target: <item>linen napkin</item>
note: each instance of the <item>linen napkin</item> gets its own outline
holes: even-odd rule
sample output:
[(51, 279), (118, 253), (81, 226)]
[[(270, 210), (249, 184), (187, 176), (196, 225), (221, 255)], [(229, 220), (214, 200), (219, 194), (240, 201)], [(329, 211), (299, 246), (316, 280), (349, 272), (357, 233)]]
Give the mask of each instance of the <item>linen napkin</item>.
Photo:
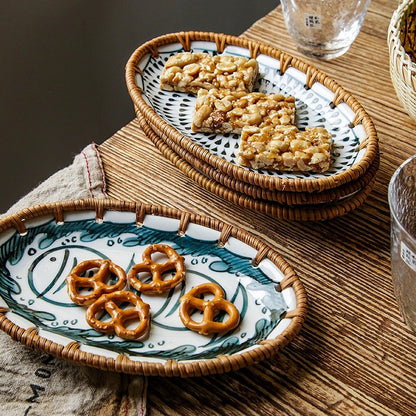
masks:
[[(145, 377), (108, 372), (72, 363), (38, 351), (34, 351), (10, 338), (6, 333), (0, 331), (0, 415), (12, 416), (17, 415), (33, 416), (42, 415), (67, 416), (71, 415), (106, 416), (144, 416), (146, 412), (146, 390), (147, 386)], [(41, 203), (54, 202), (71, 199), (86, 198), (103, 198), (107, 197), (105, 177), (97, 147), (93, 142), (76, 155), (71, 165), (57, 172), (25, 196), (10, 208), (5, 215), (11, 214), (23, 208)]]

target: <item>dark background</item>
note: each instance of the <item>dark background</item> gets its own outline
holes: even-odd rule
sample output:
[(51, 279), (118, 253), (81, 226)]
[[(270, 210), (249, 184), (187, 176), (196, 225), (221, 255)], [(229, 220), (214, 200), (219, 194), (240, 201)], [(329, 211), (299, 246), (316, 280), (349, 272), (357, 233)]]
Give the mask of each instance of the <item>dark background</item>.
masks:
[(55, 172), (71, 163), (75, 155), (91, 142), (101, 143), (134, 118), (133, 106), (125, 86), (124, 67), (131, 53), (144, 42), (160, 35), (183, 30), (203, 30), (238, 35), (279, 4), (278, 0), (249, 1), (245, 0), (111, 0), (0, 0), (0, 83), (1, 158), (0, 167), (0, 213), (6, 211), (13, 203)]

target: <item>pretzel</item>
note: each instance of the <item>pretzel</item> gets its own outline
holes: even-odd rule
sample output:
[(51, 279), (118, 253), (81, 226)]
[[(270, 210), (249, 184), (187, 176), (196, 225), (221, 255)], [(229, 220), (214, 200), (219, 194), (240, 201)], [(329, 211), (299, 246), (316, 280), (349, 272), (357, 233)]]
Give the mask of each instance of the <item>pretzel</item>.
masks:
[[(79, 305), (89, 305), (98, 299), (101, 295), (123, 289), (127, 282), (126, 274), (122, 268), (107, 259), (94, 259), (82, 262), (73, 268), (71, 272), (66, 279), (68, 295), (73, 302)], [(118, 280), (116, 284), (110, 285), (105, 283), (111, 276), (113, 274), (116, 276)], [(93, 288), (92, 292), (84, 295), (79, 293), (78, 288)], [(85, 273), (89, 270), (98, 269), (95, 275), (91, 276), (85, 276)]]
[[(143, 302), (139, 296), (129, 291), (117, 291), (112, 293), (102, 295), (99, 299), (89, 306), (86, 313), (86, 319), (89, 325), (100, 332), (107, 333), (114, 333), (121, 338), (131, 340), (139, 338), (148, 330), (150, 322), (149, 305)], [(106, 311), (111, 316), (111, 320), (107, 321), (102, 321), (96, 318), (97, 314), (101, 313)], [(139, 319), (139, 323), (135, 329), (126, 329), (125, 322)], [(120, 305), (127, 302), (135, 306), (133, 308), (121, 309)]]
[[(179, 316), (183, 323), (186, 327), (203, 335), (208, 335), (212, 333), (225, 332), (232, 330), (238, 326), (240, 319), (240, 315), (238, 309), (230, 302), (224, 298), (224, 292), (220, 286), (214, 283), (205, 283), (191, 289), (187, 294), (183, 295), (180, 299)], [(225, 311), (229, 316), (227, 320), (223, 322), (214, 321), (215, 313), (222, 310)], [(194, 321), (190, 316), (196, 309), (203, 311), (203, 318), (201, 322)], [(214, 294), (214, 298), (209, 300), (202, 299), (201, 296), (206, 293), (210, 293)]]
[[(128, 279), (130, 283), (137, 291), (149, 294), (158, 294), (170, 290), (182, 281), (185, 277), (184, 260), (173, 248), (165, 244), (154, 244), (147, 247), (144, 251), (142, 257), (143, 262), (135, 265), (131, 269), (128, 274)], [(158, 252), (168, 255), (169, 259), (163, 263), (154, 262), (151, 258), (151, 255)], [(152, 274), (152, 283), (144, 283), (138, 279), (138, 275), (142, 272), (146, 272)], [(176, 270), (175, 274), (172, 278), (164, 280), (163, 276), (166, 272)]]

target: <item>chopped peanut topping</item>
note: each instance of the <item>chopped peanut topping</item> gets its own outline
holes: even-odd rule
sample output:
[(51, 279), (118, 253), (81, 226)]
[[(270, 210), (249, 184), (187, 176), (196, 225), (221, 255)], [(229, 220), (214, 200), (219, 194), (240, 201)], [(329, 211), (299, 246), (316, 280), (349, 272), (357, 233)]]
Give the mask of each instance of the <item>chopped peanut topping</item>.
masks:
[(329, 169), (331, 160), (332, 137), (325, 128), (320, 127), (308, 128), (304, 131), (299, 131), (296, 126), (285, 125), (287, 126), (266, 126), (262, 128), (250, 126), (243, 128), (237, 161), (238, 164), (255, 169), (271, 169), (283, 171), (308, 171), (322, 173)]
[(252, 91), (256, 79), (258, 74), (258, 64), (256, 60), (247, 58), (228, 55), (217, 55), (213, 56), (207, 53), (201, 53), (181, 52), (170, 57), (166, 63), (160, 79), (161, 83), (161, 89), (169, 91), (176, 91), (192, 93), (196, 94), (200, 89), (222, 88), (232, 90), (237, 90)]
[(327, 171), (331, 163), (332, 137), (328, 131), (321, 127), (308, 128), (304, 131), (299, 131), (295, 124), (295, 97), (278, 94), (265, 94), (252, 91), (259, 72), (257, 60), (227, 55), (211, 55), (207, 53), (182, 52), (171, 56), (167, 61), (161, 76), (161, 90), (176, 91), (197, 94), (195, 111), (192, 123), (192, 130), (196, 132), (221, 133), (232, 133), (241, 134), (237, 164), (254, 169), (269, 169), (283, 171), (308, 171), (320, 173)]
[(198, 93), (194, 117), (192, 127), (193, 131), (220, 133), (235, 133), (240, 134), (244, 126), (258, 126), (295, 124), (295, 101), (294, 97), (286, 97), (281, 94), (272, 94), (268, 95), (258, 92), (247, 93), (242, 91), (233, 91), (212, 89), (210, 90), (200, 90)]

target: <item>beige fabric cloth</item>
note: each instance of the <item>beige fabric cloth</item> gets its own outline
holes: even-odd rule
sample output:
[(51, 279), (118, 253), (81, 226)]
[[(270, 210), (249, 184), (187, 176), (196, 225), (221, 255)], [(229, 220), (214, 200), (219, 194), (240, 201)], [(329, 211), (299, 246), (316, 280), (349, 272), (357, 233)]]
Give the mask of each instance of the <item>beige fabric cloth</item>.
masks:
[(82, 150), (80, 154), (76, 155), (71, 165), (57, 172), (34, 189), (16, 203), (8, 210), (6, 214), (11, 214), (23, 208), (41, 203), (54, 202), (72, 199), (87, 198), (106, 198), (106, 185), (104, 173), (97, 147), (93, 142)]
[[(0, 415), (14, 416), (35, 415), (67, 416), (71, 415), (106, 416), (144, 416), (146, 412), (146, 381), (144, 377), (107, 372), (79, 365), (59, 359), (38, 351), (34, 351), (14, 341), (4, 333), (0, 331)], [(11, 207), (6, 214), (10, 214), (28, 206), (42, 203), (81, 198), (106, 198), (105, 177), (97, 147), (93, 142), (76, 156), (72, 164), (56, 173)]]

